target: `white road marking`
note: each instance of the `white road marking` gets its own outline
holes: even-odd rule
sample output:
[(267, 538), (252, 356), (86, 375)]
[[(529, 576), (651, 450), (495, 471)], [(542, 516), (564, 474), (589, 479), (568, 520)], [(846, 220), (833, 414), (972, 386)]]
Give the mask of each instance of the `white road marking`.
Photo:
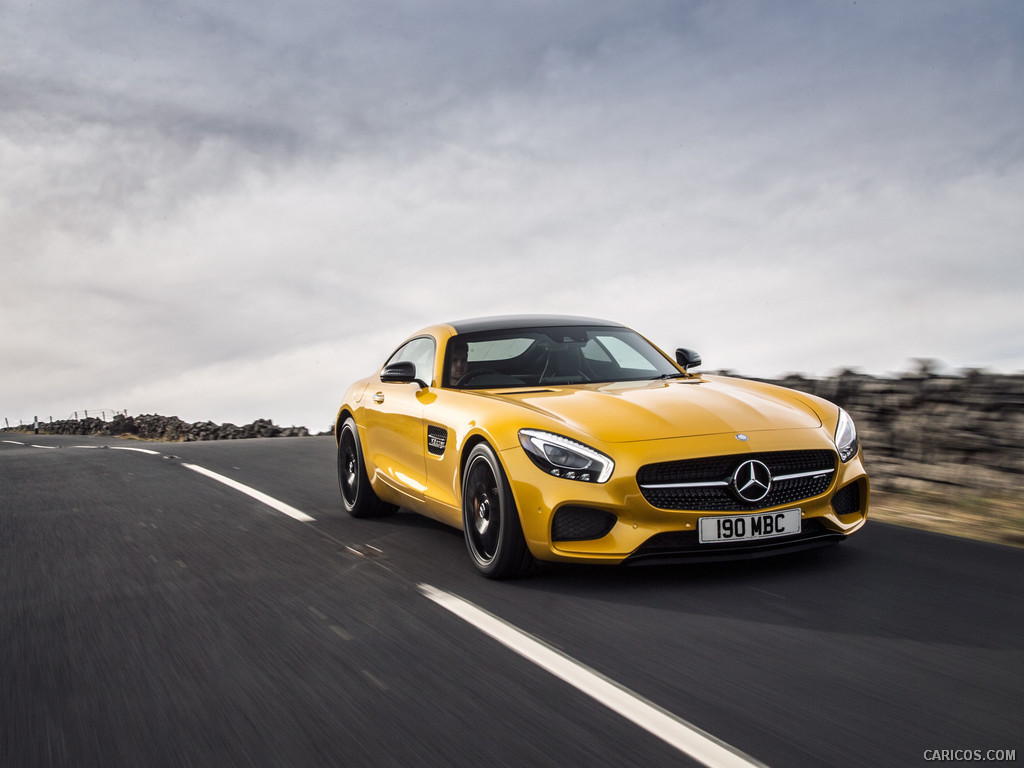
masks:
[[(315, 522), (314, 518), (299, 510), (264, 493), (200, 466), (186, 463), (181, 464), (185, 467), (206, 476), (249, 496), (272, 508), (301, 522)], [(130, 451), (150, 455), (162, 455), (159, 451), (149, 449), (123, 446), (70, 446), (74, 448), (97, 448), (106, 447), (112, 450)], [(33, 448), (56, 449), (60, 446), (46, 446), (31, 444)], [(26, 445), (19, 442), (6, 440), (2, 442), (19, 445)]]
[(538, 639), (463, 599), (425, 584), (419, 584), (419, 590), (428, 598), (532, 662), (709, 768), (749, 768), (764, 765), (720, 740), (557, 650)]
[[(148, 449), (132, 447), (122, 446), (94, 445), (74, 445), (66, 447), (74, 449), (105, 449), (137, 452), (152, 455), (161, 455), (159, 451)], [(31, 447), (54, 449), (60, 446), (46, 446), (32, 445)], [(17, 443), (13, 441), (3, 441), (10, 443), (20, 445), (25, 445), (22, 443)]]
[(343, 628), (337, 625), (330, 625), (329, 627), (331, 631), (342, 639), (346, 641), (351, 641), (354, 637)]
[(299, 510), (283, 502), (277, 500), (259, 491), (197, 465), (183, 463), (182, 466), (215, 480), (233, 489), (245, 494), (282, 513), (302, 522), (314, 522), (314, 518)]
[(389, 687), (382, 681), (369, 672), (363, 669), (362, 674), (375, 685), (380, 689), (384, 691), (390, 691)]

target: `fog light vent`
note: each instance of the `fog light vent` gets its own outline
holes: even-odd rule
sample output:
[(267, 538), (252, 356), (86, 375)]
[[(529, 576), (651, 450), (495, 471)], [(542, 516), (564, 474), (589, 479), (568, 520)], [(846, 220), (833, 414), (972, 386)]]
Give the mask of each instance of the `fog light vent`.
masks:
[(581, 507), (566, 506), (561, 508), (555, 513), (552, 523), (552, 541), (592, 540), (601, 538), (611, 531), (618, 518), (613, 514), (603, 510)]
[(837, 515), (845, 515), (854, 513), (860, 511), (861, 507), (860, 494), (860, 484), (856, 482), (839, 490), (833, 497), (831, 502), (833, 509)]

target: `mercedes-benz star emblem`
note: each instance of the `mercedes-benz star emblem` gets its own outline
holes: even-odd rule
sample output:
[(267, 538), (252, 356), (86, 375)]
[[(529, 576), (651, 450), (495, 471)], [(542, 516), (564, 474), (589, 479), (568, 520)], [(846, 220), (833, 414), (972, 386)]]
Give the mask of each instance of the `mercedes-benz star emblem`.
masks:
[(737, 469), (732, 478), (732, 487), (741, 500), (751, 503), (759, 502), (768, 495), (772, 481), (771, 471), (763, 462), (756, 460), (748, 460), (741, 464)]

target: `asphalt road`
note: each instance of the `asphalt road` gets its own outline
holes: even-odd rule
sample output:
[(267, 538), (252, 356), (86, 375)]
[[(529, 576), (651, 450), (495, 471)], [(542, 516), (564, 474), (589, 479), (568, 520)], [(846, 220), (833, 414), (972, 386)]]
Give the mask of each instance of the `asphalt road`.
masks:
[[(520, 581), (493, 583), (474, 574), (459, 533), (406, 512), (378, 522), (349, 519), (340, 508), (331, 437), (185, 444), (147, 444), (100, 438), (2, 435), (0, 460), (0, 766), (687, 766), (700, 764), (659, 731), (662, 715), (700, 730), (737, 751), (739, 764), (782, 766), (872, 766), (964, 765), (963, 759), (933, 760), (939, 750), (967, 750), (1024, 761), (1024, 551), (871, 523), (849, 542), (821, 552), (750, 563), (650, 568), (548, 567)], [(586, 667), (641, 706), (635, 722), (507, 647), (428, 597), (427, 592), (462, 599)], [(314, 518), (302, 522), (186, 466), (196, 465), (262, 492)]]

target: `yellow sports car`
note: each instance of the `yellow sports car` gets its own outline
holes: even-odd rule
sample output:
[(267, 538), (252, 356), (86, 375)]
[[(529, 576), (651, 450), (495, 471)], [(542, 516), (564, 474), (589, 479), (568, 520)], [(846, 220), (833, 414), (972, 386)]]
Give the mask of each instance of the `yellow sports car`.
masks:
[(337, 416), (338, 474), (344, 507), (355, 518), (389, 514), (402, 507), (462, 529), (473, 565), (486, 577), (501, 578), (521, 574), (535, 558), (544, 561), (631, 563), (757, 556), (839, 542), (865, 523), (870, 490), (854, 423), (842, 409), (820, 398), (767, 384), (690, 372), (702, 361), (691, 349), (676, 349), (675, 362), (634, 330), (605, 320), (561, 316), (510, 316), (460, 321), (428, 327), (403, 342), (377, 373), (350, 386)]

